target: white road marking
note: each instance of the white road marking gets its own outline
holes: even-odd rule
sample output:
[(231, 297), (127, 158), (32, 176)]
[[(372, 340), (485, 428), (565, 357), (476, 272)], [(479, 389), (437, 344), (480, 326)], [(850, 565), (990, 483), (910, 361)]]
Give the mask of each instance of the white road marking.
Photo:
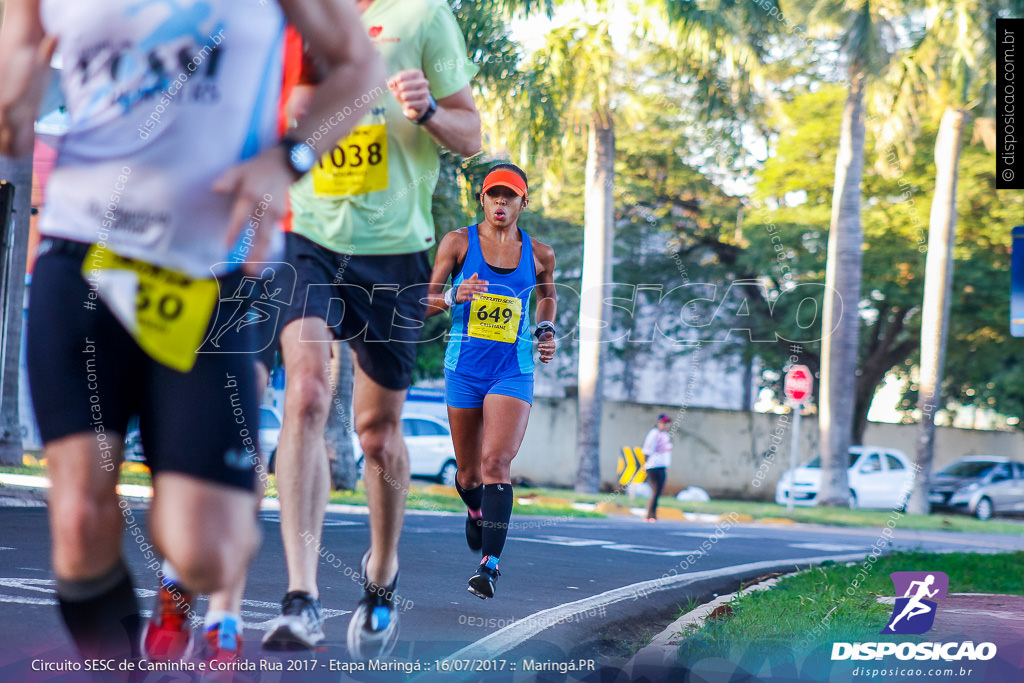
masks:
[(11, 596), (0, 593), (0, 603), (12, 603), (28, 605), (56, 605), (57, 601), (54, 599), (50, 599), (34, 598), (22, 596)]
[(864, 553), (856, 554), (819, 556), (763, 561), (645, 581), (611, 590), (600, 594), (540, 611), (517, 621), (471, 644), (448, 656), (448, 660), (469, 659), (497, 659), (514, 648), (552, 626), (571, 621), (578, 615), (597, 610), (603, 610), (612, 605), (634, 599), (639, 595), (651, 595), (658, 592), (675, 589), (709, 579), (790, 566), (815, 564), (826, 561), (850, 561), (863, 558)]
[(647, 546), (617, 543), (613, 541), (557, 536), (539, 536), (537, 537), (521, 537), (508, 539), (512, 541), (520, 541), (540, 543), (568, 547), (600, 547), (605, 549), (652, 555), (671, 557), (679, 557), (698, 552), (694, 550), (672, 550)]
[[(55, 586), (55, 580), (49, 579), (12, 578), (0, 578), (0, 587), (46, 594), (46, 598), (30, 596), (0, 593), (0, 603), (10, 603), (35, 606), (51, 606), (57, 604)], [(246, 620), (246, 625), (254, 629), (261, 630), (280, 614), (280, 603), (245, 599), (242, 602), (242, 615)], [(352, 610), (323, 609), (322, 613), (324, 620), (351, 614)], [(135, 588), (136, 595), (141, 599), (147, 601), (157, 595), (155, 590), (144, 588)], [(191, 620), (193, 626), (200, 626), (204, 621), (198, 615)], [(151, 609), (142, 609), (139, 614), (145, 618), (151, 617)], [(197, 602), (207, 602), (207, 596), (200, 596)]]
[(580, 538), (550, 535), (542, 535), (534, 537), (516, 537), (510, 540), (544, 543), (569, 547), (580, 547), (609, 545), (615, 543), (614, 541)]
[[(667, 535), (676, 536), (694, 537), (697, 538), (706, 539), (710, 535), (712, 535), (713, 529), (709, 529), (709, 532), (671, 532)], [(764, 536), (755, 534), (741, 534), (733, 533), (731, 530), (726, 534), (729, 539), (741, 539), (743, 538), (764, 540)]]
[[(267, 615), (253, 614), (252, 618), (258, 618), (262, 617), (266, 619), (265, 621), (245, 621), (246, 628), (262, 631), (266, 630), (270, 623), (280, 615), (276, 613), (269, 618), (266, 618)], [(351, 610), (345, 610), (323, 609), (322, 614), (324, 621), (337, 617), (343, 616), (351, 613)], [(243, 616), (251, 614), (243, 611)], [(278, 604), (278, 610), (281, 608)]]
[[(365, 526), (366, 522), (360, 522), (329, 519), (325, 519), (322, 526), (327, 527), (360, 526)], [(278, 513), (274, 512), (268, 513), (261, 513), (259, 517), (261, 521), (280, 523), (280, 518)]]
[(858, 550), (867, 549), (867, 546), (833, 544), (823, 543), (788, 543), (790, 547), (803, 549), (816, 550), (827, 552), (837, 552)]
[(55, 580), (51, 579), (11, 578), (0, 578), (0, 587), (10, 588), (47, 593), (54, 593)]

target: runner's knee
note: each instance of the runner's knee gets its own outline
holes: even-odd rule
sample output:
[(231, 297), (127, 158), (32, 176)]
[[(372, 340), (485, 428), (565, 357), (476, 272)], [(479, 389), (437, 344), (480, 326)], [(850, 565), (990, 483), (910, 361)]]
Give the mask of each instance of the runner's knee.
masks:
[(400, 423), (382, 419), (369, 422), (359, 426), (358, 431), (361, 447), (367, 459), (387, 468), (395, 457), (399, 456), (401, 452), (400, 446), (402, 438)]
[(90, 574), (97, 564), (109, 564), (119, 552), (121, 535), (120, 516), (116, 501), (95, 501), (79, 494), (51, 496), (50, 506), (56, 570), (64, 578), (73, 579)]
[(232, 584), (243, 575), (249, 559), (256, 545), (256, 539), (252, 537), (240, 539), (236, 536), (214, 546), (200, 547), (194, 544), (188, 547), (165, 549), (165, 555), (178, 574), (184, 586), (193, 592), (208, 593), (215, 592)]
[(331, 397), (330, 388), (325, 378), (312, 375), (300, 375), (293, 377), (289, 377), (288, 393), (291, 400), (287, 402), (288, 412), (293, 412), (301, 422), (322, 423), (326, 421)]
[(482, 477), (479, 467), (459, 467), (457, 475), (457, 480), (460, 486), (464, 489), (472, 489), (482, 485)]
[(484, 455), (481, 471), (483, 480), (496, 481), (504, 482), (509, 481), (510, 471), (510, 463), (500, 456), (488, 457)]

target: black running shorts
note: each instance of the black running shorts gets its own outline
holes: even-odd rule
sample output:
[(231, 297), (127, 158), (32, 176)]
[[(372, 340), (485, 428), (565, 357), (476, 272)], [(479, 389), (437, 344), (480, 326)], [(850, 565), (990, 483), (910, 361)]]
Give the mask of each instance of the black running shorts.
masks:
[[(143, 451), (153, 474), (170, 471), (248, 490), (255, 489), (259, 418), (250, 335), (244, 333), (223, 335), (218, 353), (199, 353), (195, 366), (185, 374), (150, 359), (99, 298), (89, 298), (90, 288), (81, 272), (83, 260), (90, 245), (44, 237), (34, 269), (27, 324), (27, 361), (33, 404), (44, 444), (74, 434), (95, 434), (100, 455), (98, 466), (108, 467), (112, 460), (109, 448), (121, 445), (130, 416), (139, 414)], [(221, 293), (234, 291), (243, 277), (237, 272), (220, 279)]]
[(284, 313), (284, 324), (303, 318), (322, 318), (337, 338), (350, 344), (363, 371), (374, 381), (385, 388), (398, 391), (407, 389), (412, 383), (412, 374), (426, 310), (425, 302), (431, 272), (427, 251), (393, 255), (354, 255), (337, 253), (295, 233), (287, 233), (286, 238), (286, 260), (297, 271), (296, 290), (292, 306)]

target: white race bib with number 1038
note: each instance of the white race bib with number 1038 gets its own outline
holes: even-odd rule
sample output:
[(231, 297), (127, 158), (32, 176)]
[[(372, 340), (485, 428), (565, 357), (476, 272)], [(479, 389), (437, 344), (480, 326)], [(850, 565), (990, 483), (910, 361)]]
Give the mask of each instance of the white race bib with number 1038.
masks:
[(474, 295), (471, 304), (468, 334), (471, 337), (507, 343), (516, 343), (522, 311), (522, 302), (520, 298), (493, 294), (479, 293)]

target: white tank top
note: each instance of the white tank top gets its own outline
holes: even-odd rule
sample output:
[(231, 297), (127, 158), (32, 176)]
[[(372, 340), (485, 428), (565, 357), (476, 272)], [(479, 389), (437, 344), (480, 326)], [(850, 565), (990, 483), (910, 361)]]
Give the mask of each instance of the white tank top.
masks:
[(117, 253), (203, 278), (232, 269), (225, 238), (233, 197), (214, 194), (212, 184), (225, 170), (274, 143), (281, 79), (284, 19), (276, 1), (258, 0), (42, 0), (41, 15), (47, 33), (59, 37), (58, 50), (62, 63), (61, 79), (70, 119), (48, 187), (40, 228), (42, 234), (105, 245)]

